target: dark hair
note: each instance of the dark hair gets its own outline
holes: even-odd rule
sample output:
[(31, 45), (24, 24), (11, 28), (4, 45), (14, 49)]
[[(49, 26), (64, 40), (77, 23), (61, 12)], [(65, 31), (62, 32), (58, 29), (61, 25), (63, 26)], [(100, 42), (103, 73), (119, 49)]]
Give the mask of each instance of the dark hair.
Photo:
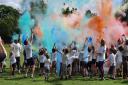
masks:
[(63, 50), (64, 54), (68, 54), (69, 52), (70, 51), (66, 48), (64, 49)]
[(102, 45), (100, 46), (105, 46), (105, 42), (102, 38), (100, 44)]
[(88, 52), (91, 52), (92, 48), (91, 50), (91, 47), (88, 47)]
[(122, 46), (118, 47), (119, 52), (120, 51), (123, 51), (124, 50)]
[(128, 40), (126, 40), (125, 43), (125, 45), (128, 45)]
[(19, 40), (14, 40), (14, 44), (15, 42), (17, 45), (18, 41)]
[(55, 53), (57, 49), (56, 48), (52, 48), (52, 53)]
[(40, 49), (39, 50), (39, 55), (41, 55), (45, 54), (45, 50), (42, 48)]
[(28, 45), (28, 41), (26, 39), (24, 42), (24, 45)]

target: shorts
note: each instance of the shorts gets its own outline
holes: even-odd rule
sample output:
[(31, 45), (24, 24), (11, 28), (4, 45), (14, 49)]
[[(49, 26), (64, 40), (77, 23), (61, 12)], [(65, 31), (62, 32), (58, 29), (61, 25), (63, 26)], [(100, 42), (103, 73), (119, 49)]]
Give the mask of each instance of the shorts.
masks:
[(32, 58), (28, 59), (27, 60), (27, 66), (31, 66), (35, 65), (34, 59)]
[(96, 59), (92, 59), (92, 64), (96, 64)]
[(84, 61), (80, 61), (80, 66), (83, 67), (84, 65)]
[(52, 68), (56, 68), (56, 61), (53, 61), (52, 64)]
[(86, 68), (88, 68), (88, 62), (86, 62), (84, 61), (83, 67)]
[(12, 66), (12, 68), (16, 68), (16, 63), (14, 63), (10, 66)]
[(88, 67), (90, 67), (91, 69), (92, 61), (89, 61), (88, 63)]
[(44, 63), (40, 63), (40, 68), (44, 68)]
[(108, 73), (111, 74), (113, 74), (115, 69), (115, 66), (110, 66), (109, 71)]
[(5, 53), (0, 53), (0, 63), (2, 63), (6, 57)]
[(69, 64), (68, 63), (67, 68), (70, 68), (71, 66), (71, 64)]
[(51, 70), (47, 67), (45, 67), (45, 73), (49, 73), (50, 71)]

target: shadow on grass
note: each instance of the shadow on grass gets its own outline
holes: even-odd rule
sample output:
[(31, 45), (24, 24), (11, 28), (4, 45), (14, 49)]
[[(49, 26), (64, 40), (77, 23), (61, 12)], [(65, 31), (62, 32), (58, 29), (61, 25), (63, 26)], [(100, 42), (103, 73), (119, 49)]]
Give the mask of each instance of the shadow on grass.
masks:
[(128, 85), (128, 80), (125, 80), (120, 83), (122, 83)]
[(5, 80), (22, 80), (27, 78), (22, 77), (18, 77), (10, 78), (12, 77), (8, 78), (10, 77), (3, 79)]

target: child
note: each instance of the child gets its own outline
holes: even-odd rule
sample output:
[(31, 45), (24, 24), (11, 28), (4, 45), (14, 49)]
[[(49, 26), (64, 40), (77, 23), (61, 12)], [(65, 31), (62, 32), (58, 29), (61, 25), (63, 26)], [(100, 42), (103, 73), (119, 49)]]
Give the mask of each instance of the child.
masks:
[(115, 79), (116, 67), (115, 69), (116, 65), (116, 55), (114, 54), (114, 50), (110, 49), (110, 54), (109, 58), (110, 64), (109, 73), (112, 79)]
[(48, 53), (46, 53), (45, 56), (47, 57), (44, 62), (45, 74), (45, 80), (48, 80), (49, 79), (50, 67), (50, 59)]
[(127, 79), (128, 75), (128, 40), (126, 40), (124, 44), (123, 51), (123, 79)]
[(56, 50), (58, 50), (54, 47), (52, 50), (52, 64), (51, 71), (51, 75), (52, 75), (53, 70), (55, 74), (56, 72), (56, 64), (57, 58), (56, 60), (57, 52)]
[(11, 71), (11, 75), (14, 76), (15, 74), (16, 64), (16, 60), (15, 56), (13, 52), (11, 52), (10, 55), (10, 62), (12, 70)]
[(105, 59), (106, 49), (105, 41), (102, 39), (100, 43), (100, 47), (98, 49), (98, 57), (97, 55), (98, 68), (100, 74), (101, 80), (104, 80), (104, 68), (103, 67)]
[(18, 72), (19, 74), (20, 72), (20, 66), (21, 68), (20, 62), (20, 58), (21, 48), (22, 48), (20, 44), (19, 42), (18, 44), (18, 40), (15, 40), (14, 43), (13, 47), (14, 45), (14, 53), (16, 60), (16, 65)]
[(84, 45), (84, 49), (83, 62), (84, 60), (83, 67), (83, 77), (88, 76), (88, 62), (89, 58), (88, 53), (88, 44), (87, 39), (89, 38), (86, 38), (85, 41)]
[(122, 56), (123, 54), (122, 53), (123, 49), (121, 45), (118, 49), (116, 56), (116, 61), (117, 65), (116, 66), (117, 76), (121, 76), (122, 75), (121, 71), (122, 73)]
[(40, 56), (40, 60), (39, 58), (40, 64), (40, 74), (43, 75), (44, 73), (45, 68), (44, 70), (45, 59), (46, 61), (45, 50), (44, 49), (40, 49), (40, 54), (39, 52)]
[(62, 61), (61, 74), (60, 75), (62, 80), (63, 78), (67, 79), (67, 67), (66, 66), (67, 62), (68, 50), (69, 49), (64, 48), (66, 49), (63, 49), (62, 57)]
[(73, 57), (71, 55), (67, 55), (67, 72), (68, 78), (71, 78), (72, 73), (72, 69)]

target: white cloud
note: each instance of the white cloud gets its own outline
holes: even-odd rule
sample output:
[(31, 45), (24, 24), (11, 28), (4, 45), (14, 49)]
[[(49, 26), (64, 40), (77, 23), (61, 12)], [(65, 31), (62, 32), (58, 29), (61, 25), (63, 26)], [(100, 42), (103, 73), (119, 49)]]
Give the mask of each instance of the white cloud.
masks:
[(10, 6), (16, 9), (21, 10), (21, 5), (20, 5), (23, 0), (0, 0), (0, 6), (1, 4), (4, 5)]

